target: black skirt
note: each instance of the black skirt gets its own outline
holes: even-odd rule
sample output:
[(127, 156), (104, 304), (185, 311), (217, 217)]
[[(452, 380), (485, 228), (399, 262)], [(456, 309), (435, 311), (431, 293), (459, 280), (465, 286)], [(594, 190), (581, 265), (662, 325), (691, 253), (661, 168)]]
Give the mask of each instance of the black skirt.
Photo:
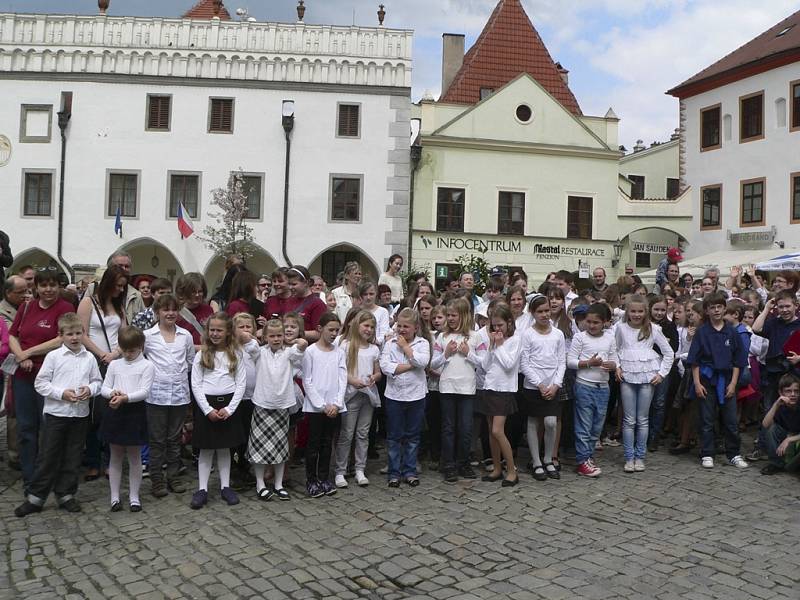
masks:
[(101, 441), (105, 443), (124, 446), (140, 446), (148, 443), (148, 438), (146, 412), (146, 402), (135, 402), (122, 404), (116, 410), (106, 406), (101, 420), (98, 434)]
[[(241, 419), (235, 414), (223, 421), (212, 422), (199, 408), (196, 402), (193, 409), (194, 417), (192, 444), (195, 449), (218, 449), (235, 448), (243, 444), (247, 441)], [(218, 410), (228, 406), (234, 394), (229, 394), (222, 396), (206, 396), (207, 401), (213, 409)]]
[(490, 390), (481, 390), (478, 394), (477, 402), (478, 412), (487, 416), (508, 416), (517, 412), (517, 408), (516, 394), (513, 392), (501, 392)]
[(527, 417), (547, 417), (551, 416), (560, 417), (561, 415), (562, 405), (560, 399), (560, 394), (549, 400), (545, 400), (539, 390), (527, 389), (526, 387), (523, 391), (524, 404), (521, 410)]

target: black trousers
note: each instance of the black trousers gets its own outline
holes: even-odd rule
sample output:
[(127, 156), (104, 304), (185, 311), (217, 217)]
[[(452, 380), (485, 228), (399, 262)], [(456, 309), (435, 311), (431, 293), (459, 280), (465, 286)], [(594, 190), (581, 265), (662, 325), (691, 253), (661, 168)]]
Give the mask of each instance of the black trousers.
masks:
[(307, 443), (305, 459), (306, 465), (306, 476), (308, 481), (324, 481), (329, 479), (331, 457), (333, 440), (340, 423), (340, 418), (339, 414), (335, 418), (331, 418), (322, 413), (308, 413), (309, 435)]
[(38, 505), (43, 505), (52, 490), (59, 504), (66, 502), (77, 493), (82, 451), (90, 418), (62, 417), (45, 414), (40, 446), (33, 479), (28, 487), (29, 500)]

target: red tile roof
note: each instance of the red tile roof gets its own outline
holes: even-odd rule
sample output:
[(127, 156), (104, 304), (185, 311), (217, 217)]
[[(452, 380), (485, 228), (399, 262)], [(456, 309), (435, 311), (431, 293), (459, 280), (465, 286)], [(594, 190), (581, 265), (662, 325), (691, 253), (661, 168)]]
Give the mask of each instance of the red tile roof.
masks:
[(562, 78), (557, 67), (519, 0), (500, 0), (482, 32), (474, 44), (465, 55), (463, 64), (447, 90), (443, 91), (440, 101), (454, 103), (471, 104), (479, 102), (481, 88), (499, 89), (522, 73), (528, 73), (568, 110), (577, 115), (582, 114), (576, 98)]
[[(211, 19), (214, 15), (214, 5), (213, 0), (199, 0), (194, 6), (183, 15), (183, 18), (200, 19)], [(231, 20), (231, 15), (223, 5), (220, 10), (219, 15), (220, 20)]]
[(668, 94), (681, 98), (689, 97), (774, 68), (800, 60), (800, 11), (799, 10), (768, 30), (667, 92)]

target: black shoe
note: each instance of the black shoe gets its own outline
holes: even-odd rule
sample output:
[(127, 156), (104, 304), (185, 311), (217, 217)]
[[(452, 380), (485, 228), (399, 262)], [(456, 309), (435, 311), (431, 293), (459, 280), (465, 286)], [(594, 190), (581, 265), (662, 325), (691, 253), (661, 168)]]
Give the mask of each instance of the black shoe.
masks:
[(141, 512), (142, 508), (141, 504), (130, 503), (129, 508), (130, 512), (135, 513)]
[(503, 479), (503, 481), (501, 485), (503, 487), (513, 487), (517, 485), (519, 481), (519, 477), (517, 476), (513, 479)]
[(122, 509), (121, 502), (117, 500), (112, 503), (110, 507), (110, 512), (118, 512), (122, 511)]
[(443, 475), (445, 482), (453, 483), (458, 481), (458, 471), (454, 468), (446, 468)]
[(468, 464), (462, 466), (458, 471), (458, 476), (464, 479), (468, 479), (472, 480), (478, 478), (471, 466)]
[(784, 467), (779, 466), (771, 463), (766, 464), (760, 471), (762, 475), (773, 475), (784, 471)]
[(24, 517), (29, 515), (29, 514), (41, 512), (43, 507), (34, 504), (26, 500), (24, 503), (17, 507), (14, 511), (15, 516), (20, 517)]
[(548, 478), (558, 480), (560, 479), (560, 473), (555, 467), (552, 463), (546, 463), (544, 466), (545, 471)]
[(532, 475), (535, 480), (540, 481), (544, 481), (548, 479), (548, 477), (543, 466), (538, 466), (533, 469), (533, 473)]
[(71, 513), (75, 513), (82, 512), (82, 508), (79, 502), (75, 498), (71, 498), (59, 505), (59, 508)]
[(388, 487), (393, 488), (399, 488), (400, 486), (400, 480), (398, 479), (390, 479), (388, 482)]

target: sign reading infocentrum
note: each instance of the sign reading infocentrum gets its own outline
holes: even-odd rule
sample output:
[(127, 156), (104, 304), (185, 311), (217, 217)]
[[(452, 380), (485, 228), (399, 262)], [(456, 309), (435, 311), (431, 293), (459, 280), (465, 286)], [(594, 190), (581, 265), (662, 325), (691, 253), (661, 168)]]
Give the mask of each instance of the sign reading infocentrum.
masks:
[(499, 239), (451, 236), (432, 236), (420, 235), (424, 250), (447, 250), (470, 251), (482, 254), (490, 253), (531, 255), (540, 260), (558, 260), (563, 257), (575, 257), (602, 258), (607, 256), (607, 250), (603, 248), (559, 244), (537, 243), (527, 240)]

